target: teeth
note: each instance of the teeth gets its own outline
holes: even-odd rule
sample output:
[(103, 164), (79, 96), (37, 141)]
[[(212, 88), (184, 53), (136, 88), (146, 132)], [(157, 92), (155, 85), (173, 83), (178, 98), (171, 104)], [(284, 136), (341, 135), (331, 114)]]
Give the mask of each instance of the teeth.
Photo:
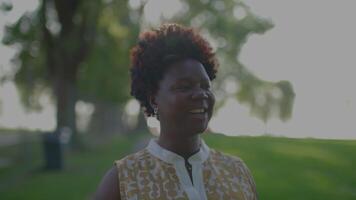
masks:
[(194, 109), (188, 112), (192, 113), (204, 113), (204, 109)]

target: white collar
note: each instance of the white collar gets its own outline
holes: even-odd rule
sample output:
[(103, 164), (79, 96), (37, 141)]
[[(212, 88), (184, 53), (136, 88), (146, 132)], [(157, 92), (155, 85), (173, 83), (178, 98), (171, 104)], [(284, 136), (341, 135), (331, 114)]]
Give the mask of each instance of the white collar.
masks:
[(207, 200), (203, 180), (202, 163), (208, 159), (210, 150), (203, 140), (201, 140), (201, 145), (199, 151), (190, 157), (188, 161), (192, 166), (192, 177), (194, 184), (194, 186), (191, 181), (187, 170), (185, 166), (185, 162), (183, 157), (160, 146), (155, 139), (151, 139), (151, 140), (146, 148), (152, 155), (158, 158), (163, 161), (171, 164), (174, 166), (176, 173), (183, 188), (187, 195), (189, 200)]
[[(162, 147), (158, 144), (156, 139), (151, 139), (146, 149), (153, 155), (164, 161), (169, 163), (174, 164), (177, 162), (184, 161), (183, 157)], [(189, 156), (188, 162), (192, 164), (193, 163), (202, 163), (208, 159), (210, 150), (209, 148), (201, 138), (201, 146), (199, 151), (190, 157)]]

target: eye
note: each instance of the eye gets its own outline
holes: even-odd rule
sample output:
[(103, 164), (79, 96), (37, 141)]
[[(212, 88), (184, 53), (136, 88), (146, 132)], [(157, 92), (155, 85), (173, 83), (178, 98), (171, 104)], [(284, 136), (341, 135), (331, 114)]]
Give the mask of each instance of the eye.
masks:
[(191, 84), (185, 83), (184, 84), (180, 84), (176, 86), (176, 89), (179, 90), (188, 90), (192, 88), (193, 86)]

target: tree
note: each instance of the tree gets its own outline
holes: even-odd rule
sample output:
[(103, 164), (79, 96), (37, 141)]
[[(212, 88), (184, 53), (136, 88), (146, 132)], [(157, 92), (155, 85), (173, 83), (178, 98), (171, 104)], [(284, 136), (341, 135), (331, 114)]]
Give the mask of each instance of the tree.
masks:
[[(56, 102), (57, 114), (57, 130), (63, 127), (69, 127), (76, 134), (75, 104), (78, 99), (100, 105), (102, 101), (114, 104), (124, 104), (129, 98), (128, 74), (129, 58), (129, 50), (135, 41), (139, 31), (139, 18), (132, 18), (130, 14), (135, 13), (139, 15), (140, 10), (127, 10), (127, 1), (78, 1), (42, 0), (38, 9), (30, 13), (26, 13), (14, 24), (7, 28), (3, 43), (7, 45), (20, 45), (20, 51), (14, 59), (18, 66), (18, 70), (15, 77), (15, 81), (19, 89), (24, 105), (31, 110), (37, 110), (41, 109), (38, 99), (45, 92), (51, 91)], [(74, 139), (78, 138), (74, 133)]]
[(50, 86), (53, 92), (56, 101), (57, 115), (57, 130), (63, 127), (67, 127), (71, 129), (73, 133), (73, 138), (76, 142), (75, 105), (77, 98), (77, 84), (78, 72), (81, 64), (87, 57), (92, 47), (92, 42), (96, 33), (97, 22), (101, 5), (100, 1), (58, 0), (43, 0), (40, 4), (39, 8), (33, 13), (25, 13), (16, 23), (11, 26), (7, 27), (7, 33), (3, 41), (6, 45), (20, 45), (20, 50), (17, 57), (20, 67), (15, 79), (19, 87), (25, 87), (20, 90), (25, 98), (24, 101), (30, 106), (36, 105), (36, 101), (26, 97), (36, 97), (36, 95), (30, 95), (25, 93), (40, 91)]
[[(113, 105), (118, 105), (122, 108), (129, 98), (129, 49), (135, 44), (138, 34), (145, 25), (142, 16), (143, 11), (149, 0), (139, 2), (135, 8), (128, 6), (128, 0), (116, 0), (108, 1), (104, 0), (92, 1), (70, 0), (42, 0), (38, 9), (31, 13), (26, 13), (14, 24), (8, 27), (3, 42), (8, 45), (16, 45), (20, 47), (18, 53), (15, 58), (18, 68), (15, 79), (25, 105), (29, 108), (41, 109), (38, 99), (41, 93), (51, 90), (57, 107), (57, 128), (69, 127), (76, 133), (75, 114), (75, 104), (78, 99), (96, 104), (98, 109), (101, 102), (108, 102)], [(249, 105), (253, 114), (266, 122), (275, 112), (281, 120), (286, 120), (291, 116), (294, 94), (292, 86), (288, 81), (272, 82), (265, 81), (251, 73), (238, 59), (239, 53), (251, 34), (262, 34), (274, 27), (271, 21), (257, 17), (242, 1), (222, 0), (216, 1), (210, 0), (193, 1), (181, 0), (182, 8), (173, 18), (167, 19), (162, 18), (162, 21), (177, 22), (190, 26), (198, 27), (207, 38), (212, 42), (221, 63), (221, 67), (215, 88), (221, 100), (218, 104), (222, 105), (228, 94), (224, 89), (225, 80), (231, 78), (239, 84), (240, 88), (235, 95), (239, 101)]]

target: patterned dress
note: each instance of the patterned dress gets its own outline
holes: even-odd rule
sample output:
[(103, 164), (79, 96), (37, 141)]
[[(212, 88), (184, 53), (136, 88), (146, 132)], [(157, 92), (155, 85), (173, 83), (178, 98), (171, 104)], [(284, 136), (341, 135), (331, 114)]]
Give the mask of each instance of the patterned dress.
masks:
[(136, 153), (115, 162), (118, 170), (120, 193), (122, 200), (154, 200), (229, 200), (257, 200), (257, 195), (255, 185), (252, 177), (247, 167), (241, 159), (233, 156), (223, 154), (210, 148), (202, 140), (200, 150), (187, 160), (192, 166), (192, 182), (185, 166), (185, 162), (184, 158), (159, 146), (153, 138), (146, 148)]

